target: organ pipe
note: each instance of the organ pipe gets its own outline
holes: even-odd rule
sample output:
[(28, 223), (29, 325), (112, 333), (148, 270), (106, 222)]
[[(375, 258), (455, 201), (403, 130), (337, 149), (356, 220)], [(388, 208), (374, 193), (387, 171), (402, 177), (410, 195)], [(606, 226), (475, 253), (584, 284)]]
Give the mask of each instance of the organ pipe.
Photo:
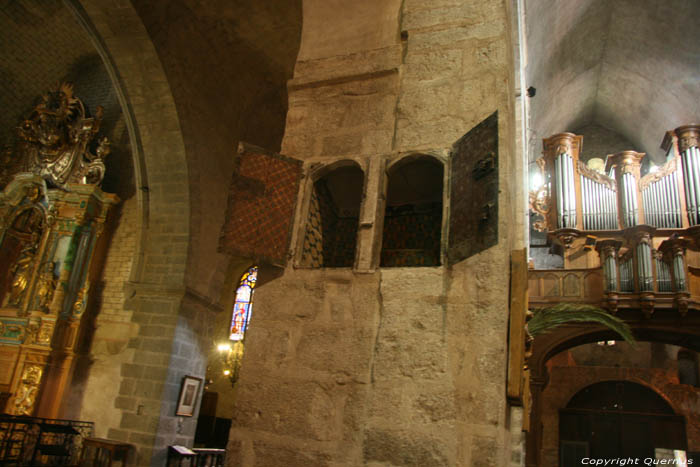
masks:
[(550, 230), (569, 228), (581, 230), (614, 230), (646, 224), (661, 228), (681, 228), (700, 224), (700, 148), (698, 144), (700, 133), (700, 125), (688, 125), (667, 133), (663, 146), (668, 155), (667, 161), (658, 174), (650, 174), (641, 179), (640, 172), (641, 162), (645, 154), (632, 151), (624, 151), (607, 156), (606, 170), (614, 179), (611, 185), (608, 177), (594, 172), (579, 161), (579, 154), (583, 137), (567, 133), (558, 134), (544, 140), (544, 151), (541, 166), (549, 182), (553, 208), (547, 215), (547, 224)]
[(632, 227), (645, 221), (643, 204), (640, 209), (639, 200), (640, 197), (638, 181), (640, 177), (640, 170), (641, 162), (645, 154), (632, 151), (623, 151), (618, 153), (608, 156), (606, 164), (606, 172), (614, 170), (615, 178), (618, 188), (618, 204), (622, 210), (621, 217), (624, 227)]

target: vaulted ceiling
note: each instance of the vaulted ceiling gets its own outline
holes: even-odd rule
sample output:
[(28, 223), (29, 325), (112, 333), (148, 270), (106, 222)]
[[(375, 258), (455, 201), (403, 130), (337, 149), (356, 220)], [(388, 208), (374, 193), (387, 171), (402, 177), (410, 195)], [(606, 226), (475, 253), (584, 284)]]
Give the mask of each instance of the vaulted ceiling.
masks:
[(536, 87), (536, 96), (530, 99), (531, 118), (529, 126), (531, 139), (530, 160), (540, 157), (541, 139), (563, 131), (575, 131), (588, 125), (596, 124), (618, 133), (622, 139), (630, 140), (636, 150), (645, 152), (658, 161), (664, 157), (659, 147), (666, 131), (700, 120), (700, 5), (697, 0), (525, 0), (527, 58), (526, 73), (527, 86)]

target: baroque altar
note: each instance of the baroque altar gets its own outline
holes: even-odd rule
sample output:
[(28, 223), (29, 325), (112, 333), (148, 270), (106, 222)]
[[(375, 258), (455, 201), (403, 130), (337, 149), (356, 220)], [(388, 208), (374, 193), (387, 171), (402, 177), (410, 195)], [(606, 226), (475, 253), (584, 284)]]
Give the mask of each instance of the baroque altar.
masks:
[(104, 160), (109, 154), (109, 140), (98, 136), (103, 111), (99, 106), (91, 117), (80, 99), (74, 96), (71, 84), (64, 84), (42, 96), (29, 117), (17, 127), (15, 146), (2, 152), (0, 176), (0, 412), (47, 417), (59, 417), (64, 397), (69, 387), (77, 354), (83, 346), (87, 331), (84, 317), (90, 293), (91, 263), (110, 208), (119, 202), (116, 195), (105, 193), (99, 187), (105, 172)]

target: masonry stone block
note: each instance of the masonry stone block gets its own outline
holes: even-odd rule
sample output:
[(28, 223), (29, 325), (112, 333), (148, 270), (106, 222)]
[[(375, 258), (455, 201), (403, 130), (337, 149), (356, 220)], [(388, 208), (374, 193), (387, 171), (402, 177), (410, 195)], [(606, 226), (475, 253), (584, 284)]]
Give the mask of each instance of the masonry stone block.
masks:
[(144, 368), (142, 365), (126, 363), (122, 365), (121, 372), (121, 376), (131, 378), (140, 378), (143, 374)]
[(445, 467), (450, 465), (450, 455), (438, 441), (418, 434), (385, 430), (374, 429), (366, 431), (364, 443), (364, 462), (385, 462), (391, 465), (422, 467), (426, 466)]
[(282, 465), (293, 467), (307, 467), (311, 465), (321, 467), (331, 467), (330, 461), (331, 457), (327, 454), (309, 449), (299, 449), (295, 447), (277, 446), (273, 444), (260, 441), (254, 443), (255, 463), (255, 467), (278, 467)]
[(490, 467), (497, 464), (499, 460), (498, 454), (499, 450), (499, 445), (495, 439), (475, 436), (472, 442), (472, 451), (471, 455), (472, 459), (472, 465), (475, 467)]
[(129, 433), (128, 431), (111, 428), (107, 431), (107, 436), (111, 439), (118, 441), (122, 441), (127, 442), (129, 437)]
[(136, 406), (136, 401), (134, 398), (126, 397), (117, 397), (114, 403), (116, 408), (121, 409), (130, 410), (134, 410)]
[(325, 155), (335, 156), (342, 155), (350, 155), (360, 153), (362, 145), (362, 133), (358, 131), (352, 133), (336, 136), (334, 135), (323, 137), (322, 152)]
[(464, 52), (457, 49), (441, 49), (435, 50), (431, 49), (414, 51), (413, 49), (409, 49), (406, 54), (403, 78), (404, 82), (413, 86), (424, 84), (456, 79), (461, 75), (462, 71), (463, 56)]
[[(347, 328), (307, 327), (297, 345), (296, 350), (296, 360), (300, 366), (329, 373), (342, 372), (354, 375), (361, 374), (367, 371), (372, 349), (371, 344), (372, 330), (361, 327), (363, 323), (357, 323), (357, 327)], [(335, 349), (331, 353), (327, 350), (331, 348)]]
[(412, 406), (415, 417), (420, 419), (424, 422), (450, 422), (456, 419), (455, 398), (454, 390), (446, 392), (425, 392), (414, 399)]
[(413, 31), (409, 36), (409, 46), (416, 49), (448, 47), (462, 47), (461, 42), (473, 39), (488, 39), (498, 37), (503, 35), (505, 31), (504, 22), (501, 18), (491, 18), (473, 25), (457, 25), (453, 27), (434, 29), (428, 29), (421, 31)]
[(153, 432), (157, 429), (159, 420), (157, 416), (152, 416), (138, 415), (131, 413), (123, 413), (120, 428), (127, 430), (133, 430), (143, 432)]
[(340, 391), (332, 386), (325, 388), (313, 382), (283, 382), (271, 380), (262, 380), (253, 386), (250, 385), (239, 389), (234, 416), (236, 426), (256, 430), (267, 430), (279, 435), (288, 435), (318, 440), (339, 439), (341, 434), (340, 428), (342, 416), (333, 398), (342, 396)]
[(406, 118), (399, 118), (397, 122), (397, 138), (396, 149), (406, 151), (418, 149), (449, 148), (462, 136), (471, 128), (465, 124), (461, 116), (449, 115), (442, 115), (429, 121), (415, 122)]

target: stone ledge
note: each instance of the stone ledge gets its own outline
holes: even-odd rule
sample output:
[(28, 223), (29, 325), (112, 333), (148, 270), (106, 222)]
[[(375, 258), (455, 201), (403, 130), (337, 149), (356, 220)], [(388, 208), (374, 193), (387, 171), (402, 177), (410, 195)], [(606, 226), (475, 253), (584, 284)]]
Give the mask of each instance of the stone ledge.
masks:
[[(352, 54), (347, 56), (338, 56), (308, 61), (296, 62), (295, 77), (288, 81), (288, 90), (292, 91), (305, 88), (321, 86), (343, 82), (361, 80), (397, 73), (402, 60), (402, 50), (401, 45)], [(346, 72), (352, 70), (351, 75)]]

